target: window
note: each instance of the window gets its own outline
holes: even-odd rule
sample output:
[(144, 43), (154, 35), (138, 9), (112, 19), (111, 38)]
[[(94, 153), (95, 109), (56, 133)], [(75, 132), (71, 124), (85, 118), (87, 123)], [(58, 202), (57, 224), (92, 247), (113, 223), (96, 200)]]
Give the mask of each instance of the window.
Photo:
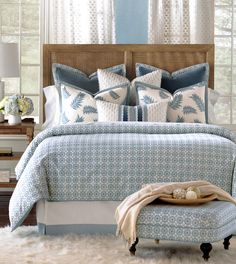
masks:
[(20, 62), (20, 78), (7, 78), (3, 79), (5, 82), (5, 91), (6, 95), (12, 95), (10, 94), (20, 93), (30, 97), (33, 101), (35, 110), (32, 114), (37, 122), (39, 119), (39, 111), (40, 77), (40, 60), (41, 56), (40, 51), (40, 0), (0, 0), (0, 40), (7, 43), (14, 42), (19, 44)]
[(226, 125), (236, 125), (236, 49), (235, 51), (236, 45), (235, 41), (236, 39), (236, 0), (215, 0), (215, 88), (221, 95), (216, 106), (216, 113), (218, 117), (218, 123)]

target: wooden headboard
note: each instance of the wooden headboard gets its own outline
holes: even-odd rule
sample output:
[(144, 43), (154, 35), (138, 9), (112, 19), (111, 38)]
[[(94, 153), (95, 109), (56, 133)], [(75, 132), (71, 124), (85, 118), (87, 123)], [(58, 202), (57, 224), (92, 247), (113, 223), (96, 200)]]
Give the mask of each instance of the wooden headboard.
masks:
[(185, 45), (162, 45), (137, 44), (96, 45), (83, 45), (45, 44), (43, 51), (43, 87), (53, 84), (51, 67), (52, 63), (59, 63), (68, 65), (79, 69), (88, 74), (95, 72), (99, 68), (105, 68), (124, 63), (126, 64), (128, 78), (131, 79), (135, 77), (135, 63), (143, 63), (151, 65), (170, 71), (170, 72), (196, 64), (205, 62), (209, 63), (210, 69), (209, 87), (214, 88), (214, 45), (191, 45), (193, 44)]
[(109, 44), (100, 45), (96, 44), (81, 44), (77, 45), (71, 44), (45, 44), (43, 48), (43, 87), (45, 87), (53, 84), (52, 73), (52, 63), (59, 63), (78, 68), (87, 74), (90, 74), (94, 72), (99, 68), (105, 68), (124, 63), (126, 64), (127, 73), (127, 77), (132, 80), (135, 76), (135, 63), (143, 63), (155, 66), (159, 68), (167, 70), (170, 72), (196, 64), (207, 62), (210, 67), (209, 87), (214, 88), (214, 44), (205, 45), (195, 44), (184, 45), (134, 44), (117, 44), (113, 45)]

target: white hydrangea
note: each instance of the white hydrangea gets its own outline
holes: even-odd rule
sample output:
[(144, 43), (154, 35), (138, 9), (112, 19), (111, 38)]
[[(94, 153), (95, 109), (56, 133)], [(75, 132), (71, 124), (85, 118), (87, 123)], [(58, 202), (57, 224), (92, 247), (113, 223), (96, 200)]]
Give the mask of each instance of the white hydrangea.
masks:
[(32, 113), (34, 109), (32, 100), (30, 98), (22, 96), (23, 95), (11, 95), (13, 96), (5, 97), (0, 103), (0, 111), (5, 114), (18, 115), (22, 116), (24, 115), (28, 115)]

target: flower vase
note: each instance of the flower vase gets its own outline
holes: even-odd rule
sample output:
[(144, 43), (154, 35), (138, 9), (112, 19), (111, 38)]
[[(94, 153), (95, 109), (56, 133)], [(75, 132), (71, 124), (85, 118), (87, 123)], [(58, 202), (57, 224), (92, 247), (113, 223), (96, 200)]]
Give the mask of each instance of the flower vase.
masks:
[(8, 121), (9, 125), (14, 125), (22, 123), (21, 122), (21, 116), (17, 115), (8, 115)]

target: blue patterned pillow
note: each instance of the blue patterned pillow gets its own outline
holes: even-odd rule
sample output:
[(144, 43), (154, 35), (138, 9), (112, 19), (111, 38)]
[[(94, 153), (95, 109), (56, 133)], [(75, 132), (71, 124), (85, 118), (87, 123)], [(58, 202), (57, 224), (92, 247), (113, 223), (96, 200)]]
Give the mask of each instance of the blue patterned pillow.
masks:
[(129, 121), (135, 121), (162, 122), (166, 122), (167, 108), (168, 102), (163, 102), (145, 105), (134, 106), (120, 105), (108, 102), (106, 102), (98, 100), (96, 103), (97, 103), (98, 116), (98, 121), (105, 122)]
[(208, 116), (207, 109), (207, 101), (208, 103), (207, 94), (208, 90), (204, 84), (205, 83), (200, 83), (187, 87), (176, 90), (173, 95), (164, 89), (155, 87), (141, 83), (137, 83), (136, 86), (137, 91), (138, 101), (140, 105), (146, 105), (161, 102), (168, 102), (167, 117), (168, 122), (175, 122), (198, 123), (207, 123)]
[[(88, 76), (84, 73), (78, 69), (76, 69), (66, 65), (54, 63), (52, 67), (54, 82), (59, 90), (61, 85), (59, 84), (64, 83), (72, 85), (76, 88), (81, 89), (81, 88), (93, 94), (94, 94), (99, 91), (99, 88), (97, 72), (95, 72)], [(108, 71), (115, 73), (119, 75), (124, 76), (126, 75), (126, 68), (124, 64), (120, 64), (122, 65), (118, 65), (105, 69)]]
[[(206, 62), (205, 63), (195, 65), (170, 73), (168, 71), (162, 70), (162, 76), (161, 87), (173, 94), (176, 90), (193, 85), (197, 83), (203, 82), (205, 86), (208, 86), (209, 74), (209, 66)], [(149, 73), (160, 69), (156, 67), (144, 64), (138, 63), (136, 63), (136, 76), (142, 76)]]
[(60, 124), (68, 124), (80, 122), (93, 122), (97, 121), (98, 116), (97, 115), (97, 110), (96, 101), (111, 102), (118, 105), (127, 102), (128, 98), (129, 89), (129, 85), (118, 86), (107, 89), (99, 92), (94, 96), (90, 93), (84, 90), (73, 87), (71, 85), (61, 84), (61, 119)]

